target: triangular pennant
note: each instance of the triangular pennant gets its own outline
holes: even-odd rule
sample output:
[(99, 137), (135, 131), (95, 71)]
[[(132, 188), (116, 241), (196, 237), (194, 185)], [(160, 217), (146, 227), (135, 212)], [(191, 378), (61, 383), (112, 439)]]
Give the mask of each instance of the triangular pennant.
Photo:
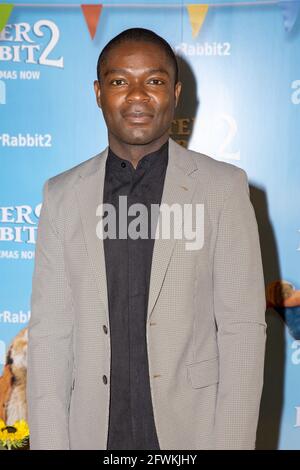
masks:
[(187, 5), (187, 8), (192, 29), (192, 34), (193, 38), (197, 36), (201, 28), (206, 16), (209, 6), (210, 5), (204, 4), (189, 4), (191, 5)]
[(102, 4), (82, 4), (81, 7), (92, 39), (94, 39), (96, 32), (99, 20), (100, 15), (102, 10)]
[(2, 31), (6, 24), (9, 18), (14, 6), (13, 4), (1, 4), (0, 7), (0, 32)]
[(279, 4), (282, 10), (283, 21), (284, 25), (285, 31), (290, 32), (293, 28), (296, 22), (300, 9), (300, 0), (296, 1), (280, 0)]

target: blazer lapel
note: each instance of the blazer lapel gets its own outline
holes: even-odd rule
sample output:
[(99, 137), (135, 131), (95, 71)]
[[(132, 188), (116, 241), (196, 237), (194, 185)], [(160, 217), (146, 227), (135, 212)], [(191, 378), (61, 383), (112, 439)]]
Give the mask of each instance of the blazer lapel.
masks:
[[(196, 180), (189, 175), (198, 168), (194, 161), (186, 150), (170, 138), (169, 141), (169, 158), (166, 172), (163, 192), (160, 207), (164, 204), (170, 206), (175, 203), (184, 204), (191, 202), (196, 186)], [(154, 243), (148, 301), (147, 318), (149, 320), (153, 311), (157, 299), (176, 243), (176, 239), (172, 235), (174, 232), (173, 218), (171, 217), (170, 239), (164, 239), (161, 236), (155, 239)], [(158, 223), (161, 227), (162, 221), (162, 213), (160, 209)]]
[(96, 210), (99, 204), (103, 203), (103, 195), (105, 172), (105, 166), (108, 153), (108, 146), (95, 159), (91, 168), (87, 175), (82, 173), (75, 187), (76, 194), (79, 208), (86, 246), (89, 258), (93, 269), (94, 275), (99, 291), (101, 301), (105, 309), (107, 320), (107, 324), (109, 324), (108, 306), (107, 285), (105, 258), (103, 242), (97, 235), (96, 231), (96, 227), (100, 220), (100, 217), (96, 215)]
[[(105, 166), (108, 153), (108, 146), (93, 161), (88, 173), (83, 169), (75, 188), (88, 255), (92, 266), (101, 301), (105, 309), (108, 324), (109, 324), (107, 282), (103, 240), (96, 235), (96, 226), (100, 219), (96, 214), (96, 209), (103, 201), (103, 195), (105, 172)], [(169, 158), (166, 172), (161, 204), (171, 205), (175, 203), (186, 204), (191, 202), (196, 186), (196, 180), (189, 175), (198, 168), (187, 151), (170, 138), (169, 143)], [(148, 303), (147, 318), (149, 319), (155, 305), (176, 241), (172, 236), (173, 232), (172, 216), (171, 218), (170, 239), (157, 238), (154, 242)], [(162, 224), (162, 214), (160, 210), (157, 223)]]

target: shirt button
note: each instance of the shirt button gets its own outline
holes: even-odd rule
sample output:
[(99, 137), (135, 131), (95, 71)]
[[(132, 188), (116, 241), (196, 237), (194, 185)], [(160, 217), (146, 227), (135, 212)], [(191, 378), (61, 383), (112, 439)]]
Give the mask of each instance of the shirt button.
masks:
[(108, 330), (106, 326), (107, 325), (103, 325), (103, 329), (105, 334), (107, 334)]
[(103, 375), (103, 380), (104, 384), (107, 384), (107, 376), (105, 375)]
[(126, 167), (126, 163), (124, 162), (122, 162), (121, 165), (124, 169)]

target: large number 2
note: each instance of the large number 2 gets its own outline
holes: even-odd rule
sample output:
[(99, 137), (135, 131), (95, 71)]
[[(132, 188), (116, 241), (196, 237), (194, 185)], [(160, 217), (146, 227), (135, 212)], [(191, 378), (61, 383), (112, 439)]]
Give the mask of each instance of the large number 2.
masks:
[(219, 114), (218, 118), (224, 120), (228, 125), (228, 133), (226, 136), (224, 141), (220, 146), (218, 150), (218, 156), (220, 159), (239, 160), (240, 160), (240, 151), (234, 152), (227, 152), (226, 149), (232, 141), (235, 136), (237, 132), (237, 125), (235, 119), (231, 116), (227, 114), (224, 113), (220, 115)]
[(58, 59), (48, 59), (49, 53), (53, 50), (57, 43), (59, 39), (59, 30), (55, 23), (47, 20), (41, 20), (36, 22), (33, 29), (35, 34), (40, 37), (44, 35), (44, 34), (41, 30), (42, 27), (45, 26), (49, 28), (52, 34), (52, 36), (49, 43), (40, 56), (39, 63), (43, 65), (47, 65), (57, 67), (63, 67), (63, 56)]

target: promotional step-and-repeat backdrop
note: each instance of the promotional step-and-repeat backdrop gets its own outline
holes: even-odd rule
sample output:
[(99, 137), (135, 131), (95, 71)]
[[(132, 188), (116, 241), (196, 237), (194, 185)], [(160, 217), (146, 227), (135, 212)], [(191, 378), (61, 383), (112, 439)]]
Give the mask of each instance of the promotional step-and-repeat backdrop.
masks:
[(30, 300), (36, 238), (42, 199), (42, 187), (45, 180), (99, 153), (107, 144), (107, 130), (94, 96), (93, 81), (96, 77), (96, 66), (99, 53), (109, 40), (124, 29), (137, 26), (152, 29), (167, 40), (177, 53), (183, 90), (180, 103), (170, 130), (171, 136), (182, 145), (243, 168), (248, 174), (252, 201), (259, 226), (266, 285), (268, 334), (264, 384), (256, 448), (273, 449), (300, 449), (300, 168), (299, 159), (300, 137), (300, 34), (299, 1), (210, 2), (203, 5), (195, 5), (176, 0), (112, 1), (98, 5), (81, 5), (74, 0), (32, 2), (20, 0), (13, 5), (0, 5), (0, 318), (0, 442), (9, 424), (21, 436), (26, 434), (26, 371), (27, 327), (30, 316)]

